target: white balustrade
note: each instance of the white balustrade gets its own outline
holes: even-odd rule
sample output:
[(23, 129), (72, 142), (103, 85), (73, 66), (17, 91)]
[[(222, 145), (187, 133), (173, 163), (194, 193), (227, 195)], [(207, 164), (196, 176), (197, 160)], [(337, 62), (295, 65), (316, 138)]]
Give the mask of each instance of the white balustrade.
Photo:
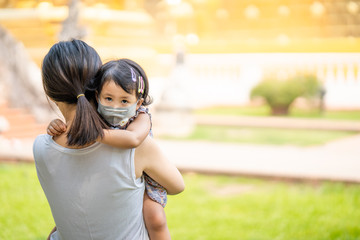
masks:
[(360, 53), (249, 53), (244, 54), (190, 54), (186, 56), (186, 61), (185, 66), (188, 70), (188, 77), (182, 80), (182, 86), (187, 86), (189, 101), (195, 107), (215, 105), (239, 105), (248, 104), (250, 100), (249, 95), (252, 88), (268, 74), (274, 74), (279, 77), (285, 78), (296, 73), (305, 72), (315, 74), (323, 83), (326, 90), (325, 101), (326, 108), (343, 108), (348, 109), (360, 108)]

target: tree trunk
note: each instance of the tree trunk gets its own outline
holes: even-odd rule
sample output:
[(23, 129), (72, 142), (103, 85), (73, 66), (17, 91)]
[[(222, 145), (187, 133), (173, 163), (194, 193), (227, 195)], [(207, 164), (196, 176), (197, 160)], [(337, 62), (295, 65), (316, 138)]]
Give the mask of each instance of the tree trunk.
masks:
[(78, 0), (71, 0), (68, 7), (69, 11), (68, 17), (65, 20), (62, 25), (62, 29), (60, 33), (59, 34), (59, 40), (62, 41), (67, 41), (73, 39), (83, 39), (86, 35), (86, 30), (84, 27), (80, 26), (78, 22), (79, 18), (80, 8), (80, 1)]
[(288, 115), (289, 111), (289, 106), (271, 106), (272, 114), (273, 115), (277, 116), (284, 115)]
[(33, 112), (35, 116), (41, 118), (49, 112), (49, 105), (44, 93), (42, 85), (40, 69), (31, 59), (22, 43), (18, 41), (4, 28), (0, 25), (0, 103), (7, 103), (9, 106), (16, 107), (26, 108)]

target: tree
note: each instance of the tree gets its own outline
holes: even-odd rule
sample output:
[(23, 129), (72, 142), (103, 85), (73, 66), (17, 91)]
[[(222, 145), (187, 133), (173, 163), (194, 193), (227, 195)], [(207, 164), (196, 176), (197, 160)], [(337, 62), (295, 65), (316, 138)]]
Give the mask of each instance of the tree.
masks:
[(64, 41), (72, 39), (72, 38), (77, 39), (83, 39), (86, 35), (86, 30), (85, 28), (80, 26), (78, 22), (79, 19), (80, 5), (81, 4), (79, 0), (71, 0), (68, 7), (69, 11), (68, 17), (65, 20), (62, 25), (62, 29), (60, 33), (59, 34), (59, 40)]
[(18, 41), (4, 28), (0, 25), (0, 101), (7, 102), (10, 106), (17, 107), (25, 107), (37, 113), (42, 112), (44, 111), (39, 109), (48, 109), (48, 103), (43, 92), (42, 86), (40, 69), (38, 67), (31, 59), (22, 43)]
[(280, 80), (275, 78), (265, 79), (252, 89), (251, 94), (251, 98), (260, 97), (264, 99), (266, 103), (270, 106), (273, 115), (287, 115), (290, 107), (294, 100), (300, 97), (311, 97), (315, 96), (319, 93), (320, 85), (319, 81), (315, 76), (311, 75), (298, 75), (291, 78), (284, 80)]

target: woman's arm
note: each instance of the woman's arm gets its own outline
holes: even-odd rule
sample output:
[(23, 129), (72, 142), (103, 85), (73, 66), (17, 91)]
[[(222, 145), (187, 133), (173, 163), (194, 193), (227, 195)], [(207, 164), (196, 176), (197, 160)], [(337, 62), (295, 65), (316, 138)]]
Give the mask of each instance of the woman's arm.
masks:
[(104, 131), (104, 138), (99, 141), (103, 143), (114, 147), (123, 148), (135, 148), (139, 146), (144, 140), (149, 133), (151, 125), (150, 120), (150, 116), (147, 114), (140, 113), (133, 122), (132, 121), (126, 130), (110, 129)]
[(143, 171), (145, 172), (152, 178), (161, 185), (167, 190), (168, 194), (172, 195), (177, 194), (183, 191), (185, 187), (184, 181), (181, 174), (175, 166), (175, 165), (170, 162), (162, 152), (158, 145), (156, 144), (155, 140), (150, 137), (147, 137), (140, 146), (136, 148), (135, 155), (135, 160), (136, 176), (139, 177), (141, 176)]

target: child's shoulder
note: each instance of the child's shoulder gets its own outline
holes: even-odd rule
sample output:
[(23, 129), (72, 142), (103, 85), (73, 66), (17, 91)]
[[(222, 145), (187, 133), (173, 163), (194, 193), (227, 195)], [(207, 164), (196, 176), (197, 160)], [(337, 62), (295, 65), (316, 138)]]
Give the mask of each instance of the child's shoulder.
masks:
[(145, 113), (149, 114), (149, 109), (143, 106), (140, 106), (137, 111), (139, 113)]
[(150, 122), (151, 120), (151, 115), (148, 108), (143, 106), (140, 106), (137, 110), (135, 115), (132, 120), (133, 120), (139, 116), (139, 114), (148, 114), (150, 118)]
[(150, 123), (151, 121), (151, 114), (149, 113), (149, 109), (143, 106), (141, 106), (136, 110), (136, 114), (128, 120), (126, 124), (125, 125), (120, 127), (120, 129), (126, 129), (139, 115), (140, 114), (145, 113), (143, 114), (148, 114), (150, 117)]

